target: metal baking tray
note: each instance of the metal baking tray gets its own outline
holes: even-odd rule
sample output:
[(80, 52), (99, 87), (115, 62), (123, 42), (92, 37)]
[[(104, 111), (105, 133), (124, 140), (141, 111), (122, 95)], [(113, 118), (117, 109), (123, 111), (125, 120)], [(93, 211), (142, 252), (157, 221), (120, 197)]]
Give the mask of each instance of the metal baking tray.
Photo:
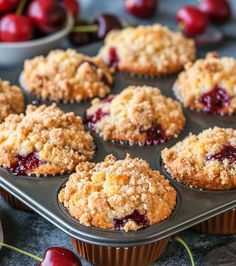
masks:
[[(107, 154), (113, 154), (118, 158), (124, 158), (126, 153), (130, 153), (133, 157), (139, 157), (145, 160), (155, 169), (160, 170), (165, 177), (170, 179), (170, 181), (177, 191), (177, 205), (174, 212), (169, 219), (160, 223), (138, 231), (125, 233), (121, 231), (106, 230), (82, 225), (68, 214), (62, 205), (58, 202), (57, 198), (58, 192), (68, 178), (68, 175), (44, 178), (19, 176), (14, 176), (4, 169), (0, 169), (0, 186), (22, 201), (40, 215), (72, 237), (89, 243), (106, 246), (121, 247), (135, 246), (154, 242), (176, 233), (223, 212), (236, 207), (236, 190), (226, 191), (201, 191), (196, 189), (192, 189), (173, 180), (164, 170), (160, 158), (160, 151), (165, 147), (170, 146), (181, 140), (191, 132), (198, 133), (205, 129), (216, 125), (223, 127), (236, 127), (235, 116), (213, 116), (185, 109), (184, 110), (187, 121), (186, 125), (179, 137), (164, 144), (152, 146), (130, 146), (118, 144), (110, 142), (105, 142), (95, 134), (93, 134), (97, 148), (97, 152), (93, 160), (96, 162), (102, 161)], [(160, 78), (150, 79), (136, 77), (132, 77), (126, 74), (119, 73), (115, 75), (115, 84), (112, 93), (116, 94), (129, 85), (151, 85), (160, 88), (163, 94), (176, 99), (172, 91), (172, 86), (176, 78), (174, 75)], [(72, 111), (81, 116), (83, 115), (90, 102), (86, 102), (73, 104), (58, 104), (65, 112)], [(9, 80), (13, 83), (17, 84), (22, 67), (14, 69), (0, 70), (0, 78)], [(94, 44), (79, 50), (87, 55), (95, 55), (99, 48), (100, 44)], [(26, 95), (26, 102), (30, 103), (35, 100), (37, 104), (45, 103), (50, 104), (50, 101), (42, 101), (37, 99), (31, 95)]]

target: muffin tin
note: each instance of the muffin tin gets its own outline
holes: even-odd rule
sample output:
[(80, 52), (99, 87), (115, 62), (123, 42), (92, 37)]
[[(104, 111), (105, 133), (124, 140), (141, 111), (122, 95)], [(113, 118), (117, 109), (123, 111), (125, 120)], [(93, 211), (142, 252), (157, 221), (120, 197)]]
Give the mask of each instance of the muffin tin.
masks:
[[(96, 155), (93, 160), (96, 162), (103, 160), (106, 155), (112, 153), (119, 159), (124, 158), (126, 153), (130, 153), (132, 157), (140, 157), (148, 162), (152, 168), (160, 170), (163, 175), (168, 178), (177, 191), (177, 205), (174, 212), (169, 219), (158, 224), (139, 231), (126, 233), (121, 231), (104, 230), (99, 228), (87, 227), (78, 223), (75, 219), (71, 217), (57, 199), (58, 192), (67, 180), (68, 175), (49, 177), (41, 177), (15, 176), (2, 168), (0, 170), (0, 186), (15, 196), (43, 217), (72, 237), (80, 241), (100, 246), (115, 247), (130, 247), (142, 245), (147, 245), (168, 237), (216, 215), (236, 207), (236, 190), (228, 191), (204, 191), (193, 189), (178, 183), (171, 178), (162, 167), (160, 156), (160, 151), (165, 147), (171, 146), (189, 134), (189, 132), (198, 133), (209, 127), (216, 126), (236, 128), (235, 115), (229, 116), (212, 116), (197, 112), (184, 109), (187, 122), (182, 132), (177, 138), (173, 139), (166, 143), (152, 146), (132, 146), (109, 142), (105, 142), (97, 135), (92, 133), (94, 138), (97, 150)], [(111, 94), (116, 94), (129, 85), (149, 85), (160, 88), (162, 94), (176, 99), (172, 90), (176, 75), (158, 78), (148, 79), (140, 77), (133, 77), (126, 74), (119, 73), (115, 75), (115, 83)], [(90, 104), (88, 100), (87, 102), (69, 104), (57, 103), (65, 112), (72, 111), (79, 115), (83, 116), (86, 109)], [(8, 70), (0, 70), (0, 78), (9, 80), (14, 84), (18, 84), (18, 79), (22, 68)], [(91, 55), (95, 55), (100, 45), (96, 44), (81, 49), (81, 52)], [(50, 104), (50, 101), (43, 101), (27, 93), (26, 98), (27, 104), (33, 101), (37, 104), (45, 103)]]

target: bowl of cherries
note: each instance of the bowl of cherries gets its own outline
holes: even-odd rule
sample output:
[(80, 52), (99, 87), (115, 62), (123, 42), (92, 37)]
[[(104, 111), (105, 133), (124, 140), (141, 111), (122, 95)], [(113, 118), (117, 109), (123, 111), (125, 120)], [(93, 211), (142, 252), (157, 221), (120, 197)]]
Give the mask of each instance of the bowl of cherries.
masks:
[(74, 24), (74, 20), (72, 12), (77, 10), (72, 10), (68, 4), (69, 0), (0, 0), (0, 67), (8, 67), (24, 63), (25, 59), (31, 58), (37, 55), (49, 53), (48, 52), (52, 49), (58, 48), (60, 43), (70, 31)]

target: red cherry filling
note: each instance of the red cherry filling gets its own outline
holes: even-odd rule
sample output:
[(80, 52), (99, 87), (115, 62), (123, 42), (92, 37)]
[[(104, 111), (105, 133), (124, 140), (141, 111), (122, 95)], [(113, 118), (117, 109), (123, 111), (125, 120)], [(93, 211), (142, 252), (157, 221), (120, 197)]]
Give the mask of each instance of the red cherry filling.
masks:
[(217, 160), (222, 161), (226, 159), (230, 161), (232, 163), (236, 161), (236, 147), (233, 146), (229, 144), (225, 144), (220, 152), (219, 152), (215, 154), (208, 154), (206, 158), (208, 160), (214, 159)]
[(44, 161), (40, 160), (38, 156), (38, 153), (34, 151), (26, 155), (21, 155), (19, 154), (15, 157), (17, 157), (17, 161), (11, 165), (8, 169), (12, 174), (17, 175), (24, 175), (31, 172), (40, 165), (44, 163)]
[(108, 56), (108, 64), (111, 68), (112, 67), (117, 70), (118, 68), (119, 58), (117, 54), (116, 48), (112, 47), (109, 49)]
[(159, 125), (155, 123), (153, 123), (152, 127), (150, 129), (146, 130), (141, 129), (140, 132), (141, 133), (145, 133), (146, 135), (146, 143), (147, 145), (156, 144), (164, 143), (170, 140), (171, 138), (171, 137), (166, 135), (164, 129)]
[(95, 124), (98, 122), (104, 117), (110, 114), (109, 112), (105, 112), (101, 109), (103, 108), (99, 108), (96, 112), (90, 115), (86, 115), (85, 118), (85, 123), (87, 123), (87, 124), (90, 129), (91, 130), (95, 132), (96, 131), (95, 128)]
[(147, 218), (146, 215), (144, 215), (140, 214), (136, 209), (133, 213), (122, 218), (114, 218), (113, 221), (114, 229), (117, 230), (122, 230), (127, 222), (130, 221), (130, 220), (135, 222), (136, 224), (142, 228), (145, 228), (149, 226), (149, 223)]
[(210, 114), (220, 114), (222, 111), (222, 109), (228, 107), (230, 102), (231, 98), (225, 90), (219, 87), (215, 87), (210, 91), (206, 93), (205, 93), (200, 97), (199, 101), (203, 106), (203, 111)]

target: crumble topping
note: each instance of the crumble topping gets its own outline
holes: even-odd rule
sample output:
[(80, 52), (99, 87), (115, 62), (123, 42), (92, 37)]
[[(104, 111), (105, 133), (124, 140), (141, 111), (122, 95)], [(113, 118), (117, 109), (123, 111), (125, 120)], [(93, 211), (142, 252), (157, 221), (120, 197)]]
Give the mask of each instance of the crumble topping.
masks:
[(164, 165), (173, 178), (175, 178), (179, 181), (187, 185), (202, 189), (213, 190), (223, 190), (236, 188), (236, 130), (229, 128), (227, 129), (215, 127), (203, 131), (203, 132), (197, 135), (191, 134), (186, 138), (170, 148), (165, 148), (162, 152), (162, 157)]
[(8, 168), (11, 172), (12, 168), (14, 174), (54, 174), (67, 172), (71, 172), (79, 162), (86, 161), (92, 158), (93, 154), (93, 140), (90, 134), (84, 131), (84, 127), (81, 118), (73, 113), (65, 113), (58, 108), (55, 103), (49, 106), (43, 105), (39, 107), (31, 105), (27, 106), (26, 114), (14, 115), (16, 114), (9, 115), (6, 119), (0, 126), (0, 165)]
[(115, 96), (109, 96), (107, 99), (103, 100), (96, 99), (92, 101), (92, 106), (87, 111), (85, 119), (91, 130), (95, 131), (101, 135), (104, 140), (108, 140), (129, 141), (130, 143), (149, 144), (156, 144), (165, 142), (171, 138), (177, 136), (182, 129), (185, 123), (185, 118), (179, 103), (162, 95), (159, 89), (146, 86), (129, 86), (119, 94)]
[(110, 92), (113, 79), (110, 71), (101, 58), (97, 57), (91, 57), (83, 55), (72, 49), (65, 50), (52, 50), (46, 57), (42, 56), (38, 56), (30, 60), (26, 60), (24, 65), (23, 80), (25, 87), (28, 91), (37, 95), (44, 99), (49, 99), (57, 101), (61, 100), (68, 101), (80, 101), (89, 99), (97, 96), (100, 97), (104, 97)]
[(169, 74), (179, 72), (187, 62), (195, 60), (196, 54), (194, 41), (185, 37), (179, 32), (172, 32), (166, 27), (156, 24), (155, 25), (130, 27), (120, 30), (114, 30), (109, 33), (105, 39), (105, 43), (99, 53), (107, 64), (121, 71), (137, 74), (151, 76), (156, 76), (164, 74)]
[[(208, 53), (205, 59), (199, 59), (194, 63), (190, 63), (186, 64), (185, 69), (179, 76), (174, 87), (178, 98), (183, 102), (184, 106), (193, 109), (204, 111), (207, 105), (210, 101), (214, 101), (210, 105), (214, 108), (218, 108), (217, 113), (223, 114), (226, 113), (236, 113), (236, 59), (229, 57), (219, 57), (219, 55), (215, 53)], [(201, 96), (205, 96), (209, 98), (204, 100)], [(213, 100), (209, 97), (214, 97)], [(212, 95), (209, 94), (216, 94)]]
[(76, 168), (76, 172), (71, 175), (65, 186), (59, 193), (59, 201), (67, 208), (69, 213), (81, 223), (87, 226), (93, 226), (108, 229), (122, 230), (126, 231), (135, 230), (158, 223), (170, 216), (176, 204), (176, 192), (158, 171), (152, 170), (147, 162), (138, 158), (132, 158), (128, 154), (124, 160), (118, 160), (112, 155), (108, 155), (104, 161), (96, 164), (88, 162), (80, 163)]
[(10, 82), (6, 81), (0, 80), (0, 122), (4, 121), (4, 120), (8, 115), (13, 114), (18, 114), (24, 111), (24, 99), (23, 94), (21, 90), (18, 86), (12, 85), (10, 85)]

